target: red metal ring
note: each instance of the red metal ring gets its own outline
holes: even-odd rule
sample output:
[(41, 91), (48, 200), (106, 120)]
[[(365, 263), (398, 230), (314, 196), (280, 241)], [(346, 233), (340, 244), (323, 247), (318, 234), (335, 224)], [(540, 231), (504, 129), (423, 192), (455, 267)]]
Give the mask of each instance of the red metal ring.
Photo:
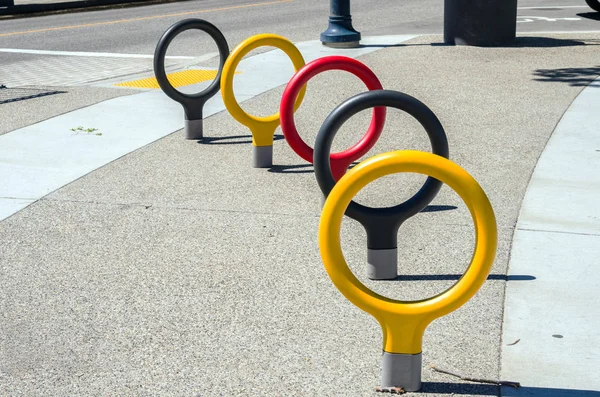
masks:
[[(364, 64), (352, 58), (341, 56), (329, 56), (317, 59), (307, 64), (294, 75), (285, 88), (280, 106), (280, 119), (282, 131), (289, 145), (297, 154), (308, 162), (313, 163), (313, 149), (306, 144), (299, 135), (294, 122), (294, 103), (302, 87), (317, 74), (330, 70), (342, 70), (352, 73), (363, 81), (369, 90), (381, 90), (382, 86), (375, 74)], [(352, 163), (367, 153), (375, 144), (382, 132), (384, 125), (386, 113), (386, 107), (374, 107), (372, 113), (372, 120), (366, 133), (357, 144), (344, 151), (331, 154), (330, 161), (332, 173), (336, 181), (342, 177)]]

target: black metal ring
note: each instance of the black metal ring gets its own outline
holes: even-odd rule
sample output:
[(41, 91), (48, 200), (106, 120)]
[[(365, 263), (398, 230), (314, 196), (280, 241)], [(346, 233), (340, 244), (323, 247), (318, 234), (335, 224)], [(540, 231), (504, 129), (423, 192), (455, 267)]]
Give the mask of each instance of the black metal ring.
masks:
[[(154, 60), (154, 71), (158, 84), (167, 96), (183, 105), (188, 119), (197, 119), (202, 118), (202, 108), (205, 102), (213, 96), (219, 91), (222, 71), (224, 65), (229, 54), (229, 46), (222, 32), (212, 24), (204, 20), (198, 19), (186, 19), (172, 25), (163, 35), (159, 41), (155, 51)], [(193, 29), (201, 30), (210, 35), (217, 45), (220, 57), (218, 72), (212, 83), (205, 89), (199, 93), (191, 94), (182, 93), (174, 88), (168, 80), (165, 70), (165, 58), (168, 47), (173, 39), (179, 34), (187, 30)]]
[[(433, 153), (448, 158), (449, 154), (447, 138), (442, 125), (433, 112), (424, 104), (415, 98), (400, 92), (389, 90), (378, 90), (361, 93), (350, 98), (342, 103), (331, 112), (322, 125), (316, 138), (314, 149), (314, 165), (316, 178), (323, 193), (326, 197), (333, 188), (335, 184), (330, 165), (330, 153), (333, 140), (337, 132), (346, 121), (355, 114), (367, 109), (381, 106), (395, 108), (404, 111), (414, 117), (424, 128), (429, 136)], [(435, 197), (443, 184), (434, 178), (428, 177), (422, 188), (412, 197), (403, 203), (392, 207), (376, 208), (368, 207), (352, 201), (346, 210), (345, 214), (361, 223), (366, 228), (368, 239), (368, 247), (372, 249), (385, 249), (396, 248), (398, 227), (407, 219), (423, 210)]]

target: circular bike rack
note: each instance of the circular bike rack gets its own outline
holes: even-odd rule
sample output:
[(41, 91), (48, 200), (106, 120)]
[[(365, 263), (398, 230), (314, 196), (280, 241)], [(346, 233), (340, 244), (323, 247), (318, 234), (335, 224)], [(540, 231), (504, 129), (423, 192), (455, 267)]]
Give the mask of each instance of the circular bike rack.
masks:
[[(220, 87), (221, 76), (225, 62), (229, 54), (229, 48), (223, 33), (212, 24), (204, 20), (198, 19), (186, 19), (172, 25), (163, 35), (159, 41), (155, 51), (154, 60), (154, 70), (157, 81), (160, 87), (166, 95), (183, 106), (185, 114), (185, 124), (186, 138), (195, 140), (203, 138), (203, 108), (206, 102), (217, 93)], [(220, 55), (219, 68), (216, 77), (208, 87), (199, 93), (191, 94), (183, 93), (179, 91), (169, 82), (165, 69), (165, 58), (169, 45), (178, 34), (191, 29), (205, 31), (216, 43)]]
[[(473, 177), (458, 165), (443, 157), (429, 153), (414, 151), (396, 151), (369, 158), (350, 170), (332, 189), (324, 205), (319, 226), (319, 242), (323, 263), (332, 281), (342, 294), (355, 305), (375, 317), (383, 328), (382, 387), (401, 387), (408, 391), (418, 391), (421, 386), (421, 361), (423, 332), (432, 321), (457, 309), (471, 299), (484, 283), (493, 265), (497, 247), (497, 227), (493, 209), (485, 193)], [(458, 193), (470, 211), (475, 227), (475, 248), (470, 264), (463, 276), (451, 287), (438, 295), (422, 300), (409, 302), (390, 299), (380, 295), (369, 289), (354, 276), (343, 255), (340, 239), (341, 224), (345, 212), (355, 195), (368, 184), (377, 179), (391, 174), (409, 172), (427, 175), (445, 183)]]
[[(264, 168), (272, 166), (273, 150), (273, 136), (280, 122), (279, 112), (265, 117), (259, 117), (248, 114), (241, 107), (235, 98), (233, 86), (235, 71), (244, 56), (254, 49), (265, 46), (275, 47), (285, 52), (291, 59), (296, 72), (305, 65), (305, 61), (300, 52), (291, 41), (281, 36), (273, 34), (260, 34), (250, 37), (241, 43), (232, 51), (223, 68), (223, 77), (221, 83), (221, 94), (226, 107), (232, 116), (240, 123), (248, 127), (252, 134), (253, 156), (252, 165), (256, 168)], [(299, 108), (305, 93), (304, 87), (299, 94), (293, 109)]]
[[(352, 58), (341, 56), (327, 56), (313, 61), (307, 64), (294, 75), (287, 85), (283, 94), (280, 109), (281, 127), (285, 138), (292, 149), (302, 158), (310, 163), (313, 163), (314, 150), (305, 143), (299, 135), (294, 122), (294, 103), (301, 89), (306, 86), (310, 79), (323, 72), (333, 70), (341, 70), (354, 74), (364, 83), (369, 90), (381, 90), (382, 86), (376, 75), (364, 64)], [(366, 133), (357, 144), (342, 152), (331, 154), (330, 161), (332, 173), (335, 180), (339, 180), (344, 174), (352, 163), (366, 154), (376, 143), (384, 127), (386, 111), (385, 107), (375, 107), (372, 113), (372, 120)]]
[[(380, 90), (361, 93), (347, 100), (334, 109), (323, 123), (316, 139), (314, 153), (314, 165), (316, 178), (323, 194), (327, 197), (336, 183), (330, 163), (330, 153), (333, 140), (337, 132), (346, 121), (355, 114), (368, 108), (384, 106), (403, 110), (415, 118), (424, 128), (428, 135), (434, 153), (447, 158), (449, 154), (447, 138), (442, 125), (435, 115), (426, 105), (414, 98), (401, 92), (386, 90)], [(372, 279), (393, 279), (397, 277), (397, 234), (402, 223), (422, 210), (434, 199), (443, 184), (430, 176), (423, 186), (412, 198), (401, 204), (392, 207), (372, 208), (352, 201), (346, 211), (346, 215), (360, 222), (366, 230), (368, 243), (368, 261), (367, 276)]]

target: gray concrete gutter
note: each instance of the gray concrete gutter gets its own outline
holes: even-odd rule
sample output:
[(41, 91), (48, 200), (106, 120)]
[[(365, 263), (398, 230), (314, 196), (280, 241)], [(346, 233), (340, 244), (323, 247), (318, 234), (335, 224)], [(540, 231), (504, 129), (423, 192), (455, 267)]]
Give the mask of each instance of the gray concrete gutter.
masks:
[(596, 369), (600, 366), (600, 312), (598, 308), (598, 292), (600, 288), (600, 200), (600, 78), (587, 87), (570, 106), (558, 125), (537, 164), (524, 199), (514, 237), (509, 274), (528, 274), (536, 279), (529, 281), (519, 281), (507, 284), (502, 347), (502, 375), (507, 378), (519, 379), (523, 387), (517, 390), (507, 387), (501, 395), (509, 397), (528, 396), (543, 397), (600, 396), (600, 378)]
[(42, 0), (36, 3), (19, 4), (10, 6), (0, 7), (0, 17), (15, 17), (34, 16), (44, 14), (62, 12), (72, 12), (85, 11), (93, 9), (120, 7), (141, 6), (155, 4), (177, 2), (188, 1), (186, 0), (86, 0), (76, 1), (48, 2)]

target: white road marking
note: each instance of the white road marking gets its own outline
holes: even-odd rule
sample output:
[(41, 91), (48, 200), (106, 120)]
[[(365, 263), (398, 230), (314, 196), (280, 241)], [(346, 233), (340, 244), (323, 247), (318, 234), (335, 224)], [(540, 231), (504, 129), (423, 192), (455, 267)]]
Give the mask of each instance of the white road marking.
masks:
[[(154, 55), (140, 54), (103, 53), (101, 52), (81, 52), (59, 51), (40, 50), (22, 49), (0, 48), (0, 52), (42, 55), (67, 56), (88, 57), (118, 58), (153, 59)], [(166, 59), (194, 59), (197, 57), (185, 56), (167, 56)], [(211, 55), (211, 58), (218, 53), (211, 53), (204, 56)]]
[(534, 31), (518, 32), (524, 35), (541, 34), (595, 34), (600, 33), (600, 30), (592, 30), (570, 31), (556, 31), (553, 30), (549, 31)]
[(530, 9), (537, 10), (535, 9), (544, 10), (554, 8), (590, 8), (587, 6), (581, 5), (583, 6), (545, 6), (525, 7), (519, 7), (516, 9)]
[(517, 16), (519, 17), (517, 18), (522, 20), (517, 20), (517, 23), (522, 23), (538, 21), (552, 22), (561, 21), (579, 21), (582, 19), (577, 17), (555, 18), (542, 17), (532, 16)]

